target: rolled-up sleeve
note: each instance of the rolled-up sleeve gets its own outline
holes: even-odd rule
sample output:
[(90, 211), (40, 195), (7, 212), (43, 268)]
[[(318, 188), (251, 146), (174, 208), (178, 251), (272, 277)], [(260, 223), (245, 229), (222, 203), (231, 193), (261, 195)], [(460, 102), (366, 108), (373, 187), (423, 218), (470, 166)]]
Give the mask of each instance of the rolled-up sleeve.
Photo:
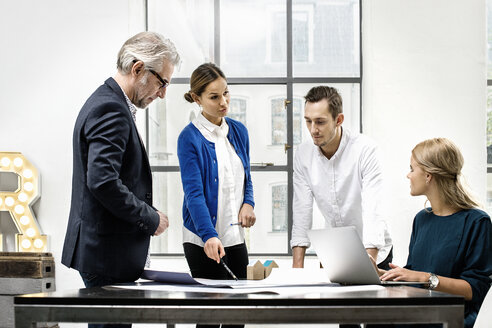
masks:
[(294, 187), (293, 206), (293, 217), (292, 238), (290, 242), (291, 247), (300, 246), (310, 247), (310, 242), (306, 232), (312, 227), (313, 209), (313, 194), (308, 182), (308, 179), (302, 166), (301, 159), (302, 155), (299, 150), (295, 155), (294, 166), (293, 183)]

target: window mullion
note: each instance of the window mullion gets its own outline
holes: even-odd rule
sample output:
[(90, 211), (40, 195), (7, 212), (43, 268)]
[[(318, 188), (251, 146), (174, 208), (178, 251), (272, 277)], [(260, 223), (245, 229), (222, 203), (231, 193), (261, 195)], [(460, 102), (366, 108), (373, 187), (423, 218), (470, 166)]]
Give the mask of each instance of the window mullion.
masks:
[(292, 205), (293, 194), (293, 120), (292, 116), (293, 110), (293, 84), (292, 80), (293, 76), (293, 48), (292, 25), (292, 0), (286, 0), (286, 11), (287, 15), (286, 20), (287, 27), (286, 29), (287, 45), (286, 49), (287, 53), (287, 77), (289, 81), (287, 83), (287, 99), (291, 102), (288, 102), (286, 107), (287, 113), (287, 143), (292, 146), (287, 152), (287, 196), (287, 226), (288, 230), (287, 245), (287, 252), (289, 256), (293, 253), (290, 247), (290, 241), (292, 232), (293, 214), (293, 203)]

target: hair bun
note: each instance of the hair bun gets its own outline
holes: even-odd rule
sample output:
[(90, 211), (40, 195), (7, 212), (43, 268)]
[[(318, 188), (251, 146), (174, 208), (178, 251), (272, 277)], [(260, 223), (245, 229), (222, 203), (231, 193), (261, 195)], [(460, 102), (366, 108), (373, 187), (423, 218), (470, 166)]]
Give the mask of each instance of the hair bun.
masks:
[(192, 97), (190, 92), (188, 92), (184, 94), (184, 99), (189, 102), (191, 103), (195, 102), (194, 101), (193, 97)]

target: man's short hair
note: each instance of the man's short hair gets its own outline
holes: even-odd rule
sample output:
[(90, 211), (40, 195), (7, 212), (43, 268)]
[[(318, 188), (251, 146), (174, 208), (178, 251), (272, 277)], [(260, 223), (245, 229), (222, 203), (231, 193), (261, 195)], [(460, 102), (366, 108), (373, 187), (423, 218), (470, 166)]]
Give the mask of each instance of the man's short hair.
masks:
[(334, 120), (339, 115), (337, 114), (343, 113), (343, 108), (342, 99), (336, 88), (325, 86), (318, 86), (310, 89), (305, 98), (305, 103), (309, 102), (314, 103), (318, 102), (324, 99), (326, 99), (328, 103), (328, 110), (331, 114)]
[(180, 57), (173, 42), (156, 32), (147, 32), (149, 31), (139, 33), (127, 40), (123, 45), (118, 53), (117, 66), (118, 70), (127, 75), (131, 70), (135, 60), (142, 61), (147, 69), (151, 69), (155, 71), (161, 71), (164, 60), (170, 62), (173, 66), (177, 66), (180, 62)]

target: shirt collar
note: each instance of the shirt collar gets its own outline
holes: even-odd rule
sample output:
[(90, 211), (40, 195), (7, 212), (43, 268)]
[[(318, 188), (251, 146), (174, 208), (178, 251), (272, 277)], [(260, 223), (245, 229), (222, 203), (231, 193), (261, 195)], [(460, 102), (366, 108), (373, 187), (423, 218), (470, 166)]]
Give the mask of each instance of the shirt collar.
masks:
[[(348, 143), (349, 135), (350, 134), (348, 130), (341, 127), (341, 131), (342, 135), (341, 138), (340, 143), (335, 153), (331, 158), (330, 160), (332, 160), (338, 158), (343, 151), (347, 144)], [(325, 157), (320, 147), (316, 147), (318, 148), (318, 155), (321, 157)]]
[(124, 90), (120, 87), (123, 93), (127, 104), (131, 114), (134, 120), (136, 121), (136, 117), (137, 107), (134, 105), (126, 94)]
[(218, 129), (221, 129), (225, 136), (226, 135), (227, 135), (228, 130), (228, 126), (226, 121), (223, 117), (222, 122), (220, 126), (218, 126), (212, 123), (204, 117), (202, 112), (198, 115), (197, 120), (198, 122), (211, 133), (212, 133)]

